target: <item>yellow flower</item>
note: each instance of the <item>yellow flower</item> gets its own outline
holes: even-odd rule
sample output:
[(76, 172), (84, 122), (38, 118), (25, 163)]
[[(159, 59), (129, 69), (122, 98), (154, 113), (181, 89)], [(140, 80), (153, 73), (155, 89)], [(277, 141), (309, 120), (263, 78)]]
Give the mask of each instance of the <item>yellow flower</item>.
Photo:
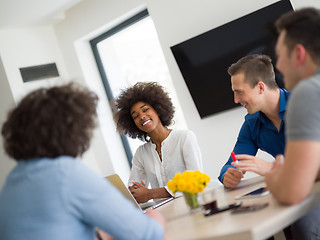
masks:
[(173, 192), (175, 192), (177, 189), (176, 183), (172, 180), (171, 180), (169, 181), (168, 181), (167, 185), (169, 189)]
[(175, 193), (176, 191), (180, 192), (195, 193), (202, 192), (207, 185), (207, 181), (208, 183), (210, 181), (210, 177), (207, 175), (197, 170), (195, 171), (186, 171), (181, 174), (179, 171), (172, 179), (172, 180), (168, 181), (167, 185), (170, 190)]
[(182, 178), (182, 174), (179, 172), (173, 177), (173, 181), (178, 181)]

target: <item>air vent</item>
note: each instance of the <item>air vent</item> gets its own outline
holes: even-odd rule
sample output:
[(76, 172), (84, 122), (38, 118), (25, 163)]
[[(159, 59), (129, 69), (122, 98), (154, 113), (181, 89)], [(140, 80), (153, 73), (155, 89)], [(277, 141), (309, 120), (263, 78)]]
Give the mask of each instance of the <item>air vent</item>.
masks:
[(59, 75), (59, 73), (57, 67), (55, 63), (51, 63), (49, 64), (41, 65), (23, 68), (21, 68), (19, 69), (23, 80), (23, 82), (28, 82), (36, 80), (46, 79), (56, 77), (60, 76)]

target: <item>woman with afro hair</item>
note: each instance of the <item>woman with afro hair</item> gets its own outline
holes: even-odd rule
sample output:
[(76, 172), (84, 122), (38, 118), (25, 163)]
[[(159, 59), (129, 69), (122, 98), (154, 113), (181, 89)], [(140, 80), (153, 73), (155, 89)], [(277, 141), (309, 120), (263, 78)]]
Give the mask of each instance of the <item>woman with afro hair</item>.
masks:
[[(132, 167), (129, 182), (129, 189), (139, 203), (146, 202), (151, 199), (169, 197), (174, 194), (166, 187), (167, 182), (178, 172), (183, 172), (186, 170), (198, 170), (202, 171), (202, 162), (200, 149), (194, 133), (189, 130), (179, 130), (169, 129), (168, 127), (172, 122), (175, 110), (171, 100), (168, 94), (161, 85), (155, 82), (138, 82), (134, 86), (124, 89), (115, 101), (116, 111), (114, 115), (118, 133), (127, 135), (132, 138), (138, 138), (146, 143), (140, 146), (134, 155), (132, 162)], [(150, 184), (151, 188), (147, 188)]]

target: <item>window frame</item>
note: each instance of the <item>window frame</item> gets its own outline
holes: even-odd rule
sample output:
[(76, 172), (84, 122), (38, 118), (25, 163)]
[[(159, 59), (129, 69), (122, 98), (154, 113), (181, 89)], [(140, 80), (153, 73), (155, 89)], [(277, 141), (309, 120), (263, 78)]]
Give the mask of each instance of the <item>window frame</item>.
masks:
[[(103, 83), (110, 106), (114, 113), (113, 105), (112, 107), (112, 102), (114, 98), (104, 67), (102, 61), (97, 45), (102, 41), (112, 36), (138, 22), (149, 16), (149, 13), (147, 9), (145, 9), (132, 17), (126, 20), (102, 34), (96, 37), (90, 41), (91, 48), (96, 62), (101, 79)], [(132, 167), (132, 160), (133, 156), (132, 151), (127, 138), (125, 135), (121, 134), (120, 136), (126, 155), (130, 168)]]

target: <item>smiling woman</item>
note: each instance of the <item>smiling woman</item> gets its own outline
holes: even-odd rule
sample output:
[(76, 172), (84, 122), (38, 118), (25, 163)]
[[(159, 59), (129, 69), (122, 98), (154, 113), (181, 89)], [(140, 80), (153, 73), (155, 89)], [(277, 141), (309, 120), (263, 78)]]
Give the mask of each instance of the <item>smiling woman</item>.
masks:
[[(147, 9), (142, 10), (139, 8), (135, 14), (128, 18), (127, 17), (119, 19), (120, 24), (113, 27), (90, 41), (100, 74), (109, 102), (114, 102), (114, 97), (119, 95), (122, 89), (133, 85), (138, 82), (147, 82), (151, 81), (160, 83), (161, 85), (170, 90), (170, 96), (175, 107), (175, 115), (174, 117), (175, 127), (185, 128), (186, 124), (181, 107), (179, 103), (163, 52), (160, 44), (158, 35), (151, 16), (150, 17)], [(141, 144), (140, 140), (121, 135), (122, 144), (118, 147), (120, 151), (124, 150), (127, 158), (128, 165), (131, 167), (131, 161), (134, 153)], [(117, 168), (122, 169), (128, 167), (119, 164), (119, 157), (118, 152), (112, 154), (115, 162), (117, 162)], [(102, 130), (105, 138), (109, 137), (109, 131)], [(100, 115), (101, 119), (100, 121), (107, 125), (107, 120)], [(128, 176), (126, 174), (125, 178), (127, 182)]]
[[(159, 84), (155, 82), (138, 82), (132, 87), (127, 88), (121, 92), (119, 96), (115, 101), (116, 109), (115, 118), (117, 126), (117, 130), (121, 133), (125, 134), (132, 138), (137, 138), (143, 141), (146, 141), (148, 137), (148, 133), (146, 131), (139, 129), (138, 125), (136, 124), (136, 120), (140, 112), (140, 116), (143, 112), (147, 112), (151, 108), (155, 111), (160, 119), (162, 125), (165, 127), (169, 126), (172, 122), (174, 115), (175, 109), (170, 98), (168, 94), (163, 87)], [(143, 103), (138, 105), (138, 102)]]
[[(174, 107), (168, 94), (162, 86), (155, 82), (138, 82), (134, 86), (127, 88), (121, 92), (115, 102), (116, 110), (114, 116), (118, 132), (127, 135), (132, 138), (138, 138), (146, 143), (140, 146), (133, 157), (131, 173), (129, 179), (130, 191), (139, 203), (145, 202), (151, 199), (158, 198), (169, 197), (174, 194), (166, 187), (166, 183), (178, 172), (183, 172), (186, 170), (202, 170), (202, 163), (200, 150), (195, 135), (189, 130), (174, 130), (167, 128), (171, 124), (174, 116)], [(147, 188), (150, 184), (151, 188)]]

